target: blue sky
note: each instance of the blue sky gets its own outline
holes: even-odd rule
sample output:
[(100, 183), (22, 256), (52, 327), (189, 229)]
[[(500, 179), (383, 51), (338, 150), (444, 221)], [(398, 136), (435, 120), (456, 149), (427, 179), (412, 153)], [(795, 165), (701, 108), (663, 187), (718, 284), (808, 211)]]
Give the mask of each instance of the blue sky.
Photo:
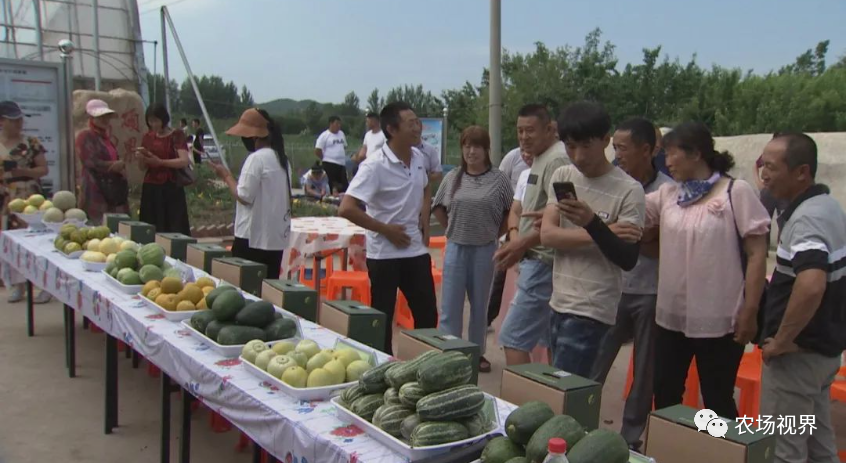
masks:
[[(456, 88), (468, 80), (476, 85), (488, 60), (489, 0), (220, 0), (139, 0), (144, 39), (161, 40), (158, 6), (168, 4), (195, 74), (215, 74), (251, 89), (258, 103), (281, 97), (337, 102), (352, 89), (363, 101), (376, 86), (383, 93), (393, 86), (418, 83), (437, 94), (443, 89)], [(697, 1), (663, 0), (502, 0), (502, 45), (508, 51), (529, 52), (538, 40), (550, 47), (582, 45), (586, 33), (599, 26), (605, 39), (614, 43), (621, 66), (629, 62), (641, 62), (643, 48), (663, 45), (663, 52), (686, 61), (695, 53), (701, 65), (717, 64), (765, 72), (793, 61), (795, 57), (822, 40), (831, 39), (829, 63), (846, 53), (846, 0), (719, 0)], [(171, 40), (171, 73), (180, 83), (186, 74)], [(145, 45), (148, 68), (153, 69), (153, 45)], [(158, 70), (162, 69), (160, 43)]]

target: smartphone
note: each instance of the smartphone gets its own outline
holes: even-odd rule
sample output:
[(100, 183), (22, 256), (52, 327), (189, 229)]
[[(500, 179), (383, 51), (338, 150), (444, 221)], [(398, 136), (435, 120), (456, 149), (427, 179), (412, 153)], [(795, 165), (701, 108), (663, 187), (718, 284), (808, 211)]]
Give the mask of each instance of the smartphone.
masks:
[(553, 187), (556, 197), (558, 201), (565, 199), (578, 200), (576, 193), (574, 184), (571, 182), (554, 182)]

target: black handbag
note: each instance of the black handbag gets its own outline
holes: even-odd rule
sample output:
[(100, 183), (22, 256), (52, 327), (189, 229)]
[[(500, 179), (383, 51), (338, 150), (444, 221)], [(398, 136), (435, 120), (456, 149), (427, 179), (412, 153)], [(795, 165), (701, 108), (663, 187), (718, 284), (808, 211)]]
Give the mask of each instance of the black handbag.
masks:
[(114, 208), (128, 204), (128, 182), (126, 178), (118, 174), (106, 173), (93, 173), (92, 175), (99, 190), (109, 208)]
[[(735, 227), (736, 234), (738, 238), (741, 266), (744, 279), (745, 279), (748, 262), (748, 257), (743, 246), (743, 239), (738, 226), (732, 199), (732, 190), (735, 180), (732, 178), (729, 183), (727, 193)], [(751, 341), (755, 344), (760, 344), (764, 325), (764, 313), (766, 306), (766, 299), (769, 281), (765, 279), (763, 291), (758, 305), (759, 309), (757, 315), (757, 332)]]

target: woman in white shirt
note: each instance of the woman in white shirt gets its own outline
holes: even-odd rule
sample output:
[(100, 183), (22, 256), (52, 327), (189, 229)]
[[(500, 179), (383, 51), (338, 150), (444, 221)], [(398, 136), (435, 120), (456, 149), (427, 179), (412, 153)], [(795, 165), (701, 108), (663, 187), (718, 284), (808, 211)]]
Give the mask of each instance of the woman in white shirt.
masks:
[(227, 185), (236, 202), (235, 229), (235, 240), (232, 247), (233, 256), (265, 264), (267, 268), (267, 279), (279, 279), (284, 248), (288, 246), (290, 231), (291, 214), (290, 203), (291, 193), (289, 165), (280, 128), (264, 110), (248, 109), (242, 115), (238, 123), (227, 131), (227, 135), (240, 136), (250, 153), (244, 162), (237, 183), (230, 171), (221, 164), (211, 163), (216, 173)]

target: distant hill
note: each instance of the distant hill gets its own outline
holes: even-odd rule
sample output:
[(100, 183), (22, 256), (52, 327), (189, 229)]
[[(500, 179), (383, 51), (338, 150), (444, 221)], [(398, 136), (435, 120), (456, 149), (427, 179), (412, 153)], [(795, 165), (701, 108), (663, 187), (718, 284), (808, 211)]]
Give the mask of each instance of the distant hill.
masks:
[(257, 105), (261, 108), (269, 112), (267, 113), (278, 115), (285, 115), (306, 108), (314, 100), (295, 100), (287, 98), (281, 98)]

